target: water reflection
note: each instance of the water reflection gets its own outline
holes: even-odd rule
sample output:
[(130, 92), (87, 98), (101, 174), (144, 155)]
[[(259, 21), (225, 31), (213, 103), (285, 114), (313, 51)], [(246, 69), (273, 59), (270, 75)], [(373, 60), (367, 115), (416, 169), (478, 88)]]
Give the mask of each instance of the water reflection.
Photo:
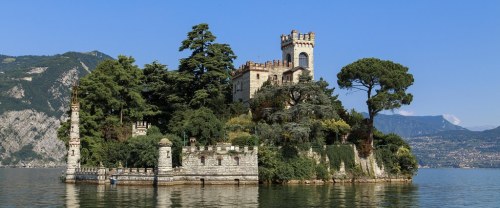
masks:
[(500, 183), (498, 179), (500, 169), (421, 169), (413, 184), (361, 184), (357, 185), (349, 184), (342, 185), (338, 184), (321, 185), (251, 186), (176, 186), (155, 188), (150, 186), (103, 186), (79, 184), (75, 185), (61, 183), (58, 178), (63, 169), (0, 169), (0, 207), (64, 207), (129, 207), (166, 207), (173, 206), (196, 207), (201, 206), (218, 207), (355, 207), (497, 207), (500, 196)]
[(76, 190), (76, 188), (74, 184), (66, 184), (66, 198), (65, 202), (66, 207), (74, 207), (78, 208), (79, 206), (79, 199), (78, 194)]
[(258, 202), (259, 186), (255, 185), (236, 186), (228, 185), (221, 186), (215, 185), (208, 186), (190, 185), (168, 186), (157, 187), (143, 186), (124, 186), (106, 185), (68, 184), (66, 187), (66, 207), (73, 207), (101, 207), (177, 207), (181, 206), (186, 207), (218, 207), (222, 206), (239, 207), (258, 207)]
[(142, 186), (87, 185), (83, 184), (73, 185), (69, 183), (66, 187), (66, 207), (73, 207), (119, 207), (195, 207), (220, 207), (224, 206), (233, 207), (351, 207), (413, 207), (418, 206), (417, 187), (412, 184), (352, 184), (340, 185), (336, 184), (324, 185), (289, 185), (281, 186), (277, 185), (243, 186), (213, 185), (209, 186), (187, 185), (156, 187)]
[(385, 207), (414, 207), (418, 206), (418, 190), (416, 186), (412, 184), (349, 184), (345, 185), (334, 184), (320, 186), (310, 185), (263, 186), (259, 190), (259, 204), (264, 207), (286, 206), (295, 207)]

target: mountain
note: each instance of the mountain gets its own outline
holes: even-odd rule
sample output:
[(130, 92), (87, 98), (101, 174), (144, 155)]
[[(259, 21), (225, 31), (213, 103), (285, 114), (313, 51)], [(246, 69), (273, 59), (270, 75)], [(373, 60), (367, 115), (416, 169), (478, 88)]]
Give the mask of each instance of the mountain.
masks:
[[(414, 116), (392, 115), (379, 114), (375, 118), (374, 123), (376, 128), (380, 131), (384, 133), (395, 133), (405, 138), (418, 136), (432, 134), (445, 131), (456, 130), (466, 130), (465, 128), (455, 125), (451, 123), (442, 116)], [(364, 117), (368, 114), (363, 113)]]
[(408, 138), (407, 139), (419, 161), (419, 165), (430, 167), (467, 167), (490, 168), (500, 168), (500, 127), (497, 128), (480, 132), (465, 130), (445, 131), (433, 134)]
[(490, 130), (496, 128), (496, 126), (490, 125), (484, 125), (480, 126), (472, 126), (464, 127), (467, 129), (473, 131), (479, 131)]
[[(481, 131), (471, 131), (467, 129), (453, 124), (448, 121), (442, 116), (414, 116), (388, 115), (380, 114), (375, 117), (375, 127), (379, 130), (385, 133), (395, 133), (403, 137), (409, 143), (418, 159), (421, 166), (428, 167), (469, 167), (496, 168), (500, 167), (500, 127), (489, 130)], [(364, 112), (363, 116), (368, 116)]]
[(69, 109), (69, 99), (71, 85), (79, 78), (89, 73), (102, 61), (111, 57), (98, 51), (94, 51), (86, 53), (72, 52), (50, 56), (14, 56), (0, 55), (0, 166), (58, 166), (64, 163), (65, 145), (58, 140), (56, 134), (62, 120), (67, 120), (66, 113)]

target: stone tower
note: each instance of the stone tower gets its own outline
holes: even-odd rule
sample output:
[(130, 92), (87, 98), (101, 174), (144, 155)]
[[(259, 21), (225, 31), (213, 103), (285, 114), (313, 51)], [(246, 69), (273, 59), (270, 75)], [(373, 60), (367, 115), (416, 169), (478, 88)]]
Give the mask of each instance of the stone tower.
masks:
[(72, 90), (71, 107), (71, 122), (70, 133), (69, 148), (67, 157), (66, 180), (67, 183), (75, 183), (75, 173), (76, 169), (80, 167), (80, 146), (79, 123), (79, 108), (78, 93), (78, 89), (76, 85), (74, 85)]
[(292, 30), (290, 35), (281, 35), (281, 40), (282, 60), (287, 63), (293, 63), (294, 67), (300, 66), (305, 68), (310, 71), (310, 75), (314, 77), (314, 56), (315, 34), (314, 32), (310, 32), (306, 34), (301, 34), (296, 30)]
[(171, 151), (172, 142), (167, 139), (168, 138), (164, 138), (160, 140), (159, 145), (159, 149), (158, 168), (158, 173), (166, 173), (172, 171), (172, 149)]

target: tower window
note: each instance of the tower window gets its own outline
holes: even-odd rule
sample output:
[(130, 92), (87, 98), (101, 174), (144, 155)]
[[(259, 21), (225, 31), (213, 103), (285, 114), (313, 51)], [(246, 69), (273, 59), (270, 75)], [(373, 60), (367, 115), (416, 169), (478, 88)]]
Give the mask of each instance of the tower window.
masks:
[(222, 164), (222, 159), (220, 158), (216, 159), (218, 160), (218, 165), (221, 166)]
[(205, 165), (205, 157), (203, 156), (199, 159), (201, 160), (201, 164), (204, 165)]
[(256, 75), (257, 79), (260, 79), (260, 74), (258, 74)]
[(306, 53), (303, 52), (299, 54), (299, 66), (304, 67), (308, 67), (308, 57)]
[(240, 158), (238, 157), (233, 158), (235, 159), (237, 167), (238, 166), (240, 165)]
[(292, 55), (288, 54), (287, 53), (286, 60), (288, 63), (289, 65), (292, 61), (291, 56)]
[(71, 156), (74, 156), (74, 150), (72, 150), (72, 152)]

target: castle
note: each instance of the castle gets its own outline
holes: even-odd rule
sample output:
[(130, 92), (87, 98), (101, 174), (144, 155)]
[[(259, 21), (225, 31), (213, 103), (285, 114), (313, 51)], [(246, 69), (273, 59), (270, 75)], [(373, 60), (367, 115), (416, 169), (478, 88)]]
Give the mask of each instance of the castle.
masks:
[(267, 81), (269, 81), (274, 84), (280, 84), (294, 83), (298, 82), (300, 74), (307, 69), (314, 80), (314, 57), (315, 33), (311, 32), (304, 34), (299, 33), (297, 30), (292, 30), (289, 35), (281, 35), (281, 40), (282, 60), (268, 61), (264, 63), (256, 63), (249, 61), (232, 73), (233, 95), (233, 101), (236, 102), (240, 101), (247, 104), (257, 90)]
[[(182, 147), (182, 165), (179, 167), (173, 167), (172, 162), (172, 143), (166, 138), (162, 139), (158, 145), (159, 151), (158, 166), (156, 169), (148, 168), (107, 168), (102, 165), (99, 167), (81, 167), (80, 162), (79, 113), (79, 104), (77, 96), (77, 88), (73, 87), (71, 106), (71, 123), (69, 147), (67, 155), (67, 164), (64, 181), (67, 183), (77, 183), (82, 182), (100, 184), (106, 184), (111, 183), (133, 185), (165, 185), (188, 184), (258, 184), (258, 148), (245, 146), (243, 147), (233, 146), (226, 144), (220, 144), (213, 146), (195, 146), (196, 141), (191, 139), (191, 146)], [(149, 125), (144, 122), (139, 122), (133, 125), (134, 136), (144, 134)]]
[[(76, 85), (72, 91), (71, 110), (71, 125), (65, 182), (70, 183), (83, 182), (101, 184), (112, 183), (138, 185), (164, 185), (187, 184), (258, 184), (258, 147), (239, 147), (226, 144), (218, 144), (214, 146), (195, 146), (195, 142), (191, 142), (191, 146), (182, 147), (182, 165), (178, 167), (172, 167), (172, 144), (166, 137), (158, 143), (159, 152), (158, 165), (157, 169), (147, 168), (107, 168), (102, 165), (98, 167), (80, 167), (79, 111), (79, 105)], [(257, 90), (267, 81), (280, 85), (298, 82), (300, 74), (307, 70), (314, 77), (314, 70), (313, 53), (315, 37), (315, 33), (300, 34), (297, 30), (292, 30), (290, 35), (281, 35), (282, 60), (269, 61), (264, 63), (247, 62), (232, 74), (233, 94), (233, 101), (240, 101), (247, 104)], [(146, 122), (136, 122), (132, 127), (132, 136), (146, 135), (147, 129), (151, 126)]]

